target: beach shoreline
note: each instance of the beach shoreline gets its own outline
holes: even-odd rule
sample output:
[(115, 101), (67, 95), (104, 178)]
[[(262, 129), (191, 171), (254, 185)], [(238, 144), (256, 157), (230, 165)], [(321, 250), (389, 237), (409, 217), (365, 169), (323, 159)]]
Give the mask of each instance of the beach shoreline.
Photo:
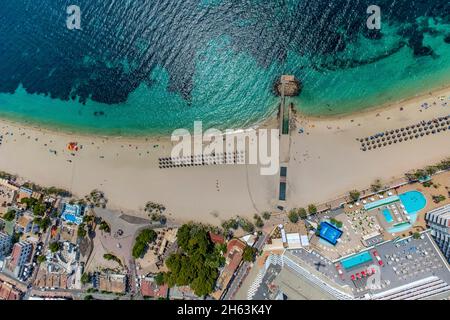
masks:
[[(250, 219), (256, 213), (275, 210), (278, 202), (277, 190), (278, 176), (261, 176), (259, 165), (241, 165), (203, 166), (187, 168), (159, 169), (158, 158), (170, 156), (173, 144), (169, 137), (134, 137), (75, 134), (22, 124), (0, 119), (0, 132), (4, 138), (0, 146), (0, 170), (16, 175), (39, 185), (60, 187), (68, 190), (76, 197), (81, 198), (95, 189), (103, 191), (108, 199), (109, 208), (145, 218), (144, 206), (148, 200), (166, 205), (169, 219), (184, 222), (192, 220), (219, 225), (225, 220), (239, 215)], [(396, 104), (339, 117), (323, 118), (312, 118), (297, 114), (294, 120), (297, 126), (304, 128), (304, 134), (291, 130), (291, 149), (288, 180), (288, 208), (306, 206), (311, 203), (320, 204), (336, 198), (349, 190), (367, 188), (377, 177), (386, 182), (410, 170), (433, 164), (449, 156), (448, 137), (450, 131), (369, 152), (362, 152), (356, 139), (438, 117), (450, 115), (450, 87), (419, 96), (400, 101)], [(258, 128), (277, 128), (276, 115), (259, 124)], [(82, 147), (79, 152), (73, 153), (67, 150), (67, 143), (75, 141)], [(439, 98), (443, 94), (446, 98), (446, 107)], [(425, 102), (429, 103), (427, 109), (420, 106)], [(415, 157), (404, 157), (411, 153)]]
[[(45, 132), (63, 135), (69, 135), (85, 137), (99, 137), (107, 139), (122, 139), (125, 141), (140, 141), (145, 140), (166, 141), (170, 141), (170, 134), (154, 132), (148, 132), (125, 134), (120, 134), (104, 132), (96, 132), (92, 129), (83, 128), (79, 130), (64, 126), (60, 129), (56, 128), (58, 124), (45, 124), (38, 121), (26, 120), (20, 120), (16, 117), (12, 117), (0, 114), (0, 121), (14, 125)], [(431, 90), (427, 90), (416, 95), (380, 105), (376, 105), (358, 110), (335, 114), (317, 115), (312, 115), (307, 113), (303, 113), (300, 106), (294, 104), (296, 116), (303, 119), (313, 121), (322, 121), (345, 120), (354, 117), (364, 116), (385, 111), (389, 109), (399, 107), (415, 102), (419, 103), (420, 101), (434, 96), (445, 95), (447, 96), (450, 92), (450, 84), (445, 84)], [(232, 128), (230, 129), (234, 130), (261, 129), (266, 128), (273, 128), (277, 120), (277, 113), (279, 102), (270, 107), (273, 111), (268, 113), (268, 117), (262, 118), (247, 126)], [(190, 130), (193, 128), (186, 128)]]
[(297, 109), (297, 116), (305, 120), (318, 121), (343, 120), (351, 119), (353, 117), (358, 117), (365, 116), (382, 112), (390, 109), (399, 108), (405, 105), (409, 105), (413, 103), (419, 103), (424, 100), (435, 97), (443, 95), (447, 98), (449, 97), (450, 89), (450, 84), (446, 84), (436, 88), (419, 93), (411, 97), (404, 98), (396, 101), (370, 107), (364, 108), (360, 110), (354, 110), (350, 112), (346, 113), (335, 114), (327, 115), (311, 115), (302, 113), (301, 111)]

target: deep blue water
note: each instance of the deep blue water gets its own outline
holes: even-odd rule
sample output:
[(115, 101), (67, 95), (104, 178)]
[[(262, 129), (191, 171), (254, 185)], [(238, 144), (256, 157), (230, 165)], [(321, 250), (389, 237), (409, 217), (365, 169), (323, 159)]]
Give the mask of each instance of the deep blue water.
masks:
[[(0, 8), (0, 113), (5, 116), (57, 126), (121, 134), (134, 133), (166, 132), (179, 127), (191, 127), (194, 120), (204, 120), (205, 126), (230, 127), (250, 125), (274, 112), (277, 100), (272, 91), (273, 82), (283, 73), (294, 74), (302, 81), (304, 88), (301, 96), (295, 100), (301, 111), (310, 114), (333, 114), (352, 111), (406, 96), (418, 90), (425, 90), (450, 80), (450, 0), (376, 1), (382, 10), (382, 30), (368, 30), (366, 26), (366, 9), (374, 1), (340, 0), (240, 0), (207, 1), (194, 0), (2, 0)], [(80, 5), (82, 30), (67, 30), (66, 25), (66, 7), (72, 4)]]

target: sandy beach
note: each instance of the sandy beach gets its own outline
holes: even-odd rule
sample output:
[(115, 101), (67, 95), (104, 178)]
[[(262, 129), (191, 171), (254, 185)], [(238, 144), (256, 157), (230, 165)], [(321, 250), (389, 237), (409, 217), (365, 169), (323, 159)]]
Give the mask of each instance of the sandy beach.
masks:
[[(0, 119), (0, 133), (3, 139), (0, 149), (0, 170), (15, 174), (41, 185), (66, 188), (78, 197), (82, 197), (94, 189), (105, 191), (109, 207), (139, 216), (145, 216), (143, 209), (148, 200), (166, 205), (168, 217), (181, 222), (193, 220), (216, 224), (228, 218), (238, 215), (252, 217), (254, 213), (274, 209), (276, 205), (278, 176), (261, 176), (258, 165), (238, 165), (204, 166), (188, 168), (158, 169), (158, 158), (170, 156), (172, 142), (167, 138), (150, 137), (132, 138), (92, 136), (53, 131)], [(356, 139), (372, 135), (384, 131), (398, 128), (450, 114), (450, 87), (381, 108), (333, 118), (307, 118), (297, 115), (296, 123), (297, 129), (302, 128), (304, 133), (292, 132), (289, 164), (287, 197), (289, 207), (305, 206), (311, 203), (317, 204), (334, 199), (350, 190), (366, 188), (377, 178), (385, 182), (401, 176), (408, 170), (432, 164), (450, 156), (449, 131), (365, 152), (360, 150), (361, 145)], [(65, 148), (70, 141), (76, 141), (83, 148), (72, 154)], [(270, 127), (276, 124), (273, 118), (264, 125)], [(426, 101), (428, 108), (420, 107)]]

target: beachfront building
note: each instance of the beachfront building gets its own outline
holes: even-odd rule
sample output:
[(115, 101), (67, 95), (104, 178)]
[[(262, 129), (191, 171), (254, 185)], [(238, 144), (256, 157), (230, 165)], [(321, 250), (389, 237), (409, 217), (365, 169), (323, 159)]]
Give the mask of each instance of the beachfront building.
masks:
[(32, 233), (38, 233), (39, 231), (39, 225), (35, 224), (34, 223), (34, 219), (33, 215), (30, 211), (26, 211), (22, 216), (20, 216), (17, 222), (15, 227), (17, 233), (27, 234)]
[(11, 243), (12, 237), (9, 235), (3, 232), (0, 232), (0, 260), (2, 260), (9, 254), (11, 247)]
[(167, 284), (164, 284), (160, 286), (157, 285), (154, 278), (152, 277), (147, 277), (141, 280), (141, 293), (143, 297), (153, 298), (158, 299), (167, 299), (168, 295), (168, 289), (169, 291)]
[(0, 260), (2, 260), (7, 256), (8, 256), (10, 252), (11, 246), (12, 237), (9, 235), (3, 232), (0, 232)]
[(433, 238), (436, 242), (439, 247), (449, 263), (450, 261), (450, 204), (445, 206), (435, 209), (429, 212), (425, 215), (425, 219), (429, 228), (431, 229), (431, 234)]
[(4, 281), (0, 280), (0, 300), (20, 300), (23, 295), (23, 293), (17, 288), (13, 285)]
[(83, 219), (84, 211), (84, 207), (78, 204), (74, 204), (64, 203), (62, 208), (62, 212), (61, 217), (64, 221), (78, 225), (82, 223)]
[(120, 294), (125, 294), (127, 289), (127, 275), (123, 274), (116, 274), (107, 272), (98, 275), (97, 278), (98, 288), (100, 291), (109, 292)]
[(6, 213), (9, 209), (9, 208), (13, 203), (17, 194), (16, 192), (17, 190), (15, 186), (9, 184), (9, 181), (8, 181), (4, 179), (0, 179), (0, 214), (2, 214)]
[(223, 293), (227, 288), (234, 274), (238, 268), (241, 263), (243, 255), (243, 252), (246, 246), (247, 245), (238, 239), (233, 239), (227, 243), (227, 251), (225, 256), (226, 258), (225, 265), (217, 280), (216, 285), (216, 291), (212, 295), (215, 299), (219, 300)]
[(15, 276), (19, 276), (23, 270), (23, 268), (30, 260), (33, 247), (31, 243), (27, 241), (20, 241), (22, 242), (15, 243), (12, 250), (11, 256), (11, 260), (9, 264), (9, 270), (13, 272)]
[(433, 299), (448, 299), (450, 295), (450, 267), (431, 237), (429, 231), (424, 231), (419, 238), (409, 237), (387, 241), (373, 248), (332, 261), (315, 251), (303, 248), (272, 252), (267, 256), (264, 266), (257, 275), (253, 276), (252, 283), (242, 289), (247, 298), (256, 300), (275, 299), (281, 294), (288, 299), (327, 299), (408, 300)]

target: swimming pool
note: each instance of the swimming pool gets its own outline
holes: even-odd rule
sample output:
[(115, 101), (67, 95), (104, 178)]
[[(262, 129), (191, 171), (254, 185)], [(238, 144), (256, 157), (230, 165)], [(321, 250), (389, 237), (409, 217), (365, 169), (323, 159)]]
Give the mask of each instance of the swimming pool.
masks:
[(67, 221), (72, 223), (81, 224), (82, 220), (82, 218), (80, 217), (78, 217), (72, 214), (66, 213), (67, 214), (63, 214), (62, 218)]
[(334, 245), (338, 242), (337, 241), (341, 236), (343, 232), (339, 229), (331, 224), (327, 222), (322, 222), (320, 225), (320, 229), (319, 236), (323, 239), (329, 242)]
[(420, 192), (418, 191), (409, 191), (407, 192), (399, 195), (399, 197), (406, 210), (408, 214), (411, 214), (416, 213), (426, 207), (426, 199), (424, 195)]
[(399, 200), (399, 197), (397, 196), (392, 196), (372, 202), (364, 205), (364, 209), (368, 211), (369, 210), (385, 205), (395, 202)]
[(370, 261), (372, 260), (372, 257), (368, 251), (367, 251), (360, 253), (345, 259), (341, 260), (341, 262), (344, 268), (348, 270), (354, 267)]
[(389, 229), (388, 228), (388, 232), (393, 233), (403, 232), (411, 228), (414, 224), (417, 218), (417, 213), (421, 210), (425, 208), (426, 204), (426, 198), (421, 192), (413, 190), (415, 191), (409, 191), (399, 195), (400, 201), (404, 206), (407, 213), (409, 217), (409, 221), (406, 223), (397, 224), (397, 225)]
[(393, 220), (392, 216), (389, 210), (388, 209), (384, 209), (382, 212), (387, 223), (391, 223)]

